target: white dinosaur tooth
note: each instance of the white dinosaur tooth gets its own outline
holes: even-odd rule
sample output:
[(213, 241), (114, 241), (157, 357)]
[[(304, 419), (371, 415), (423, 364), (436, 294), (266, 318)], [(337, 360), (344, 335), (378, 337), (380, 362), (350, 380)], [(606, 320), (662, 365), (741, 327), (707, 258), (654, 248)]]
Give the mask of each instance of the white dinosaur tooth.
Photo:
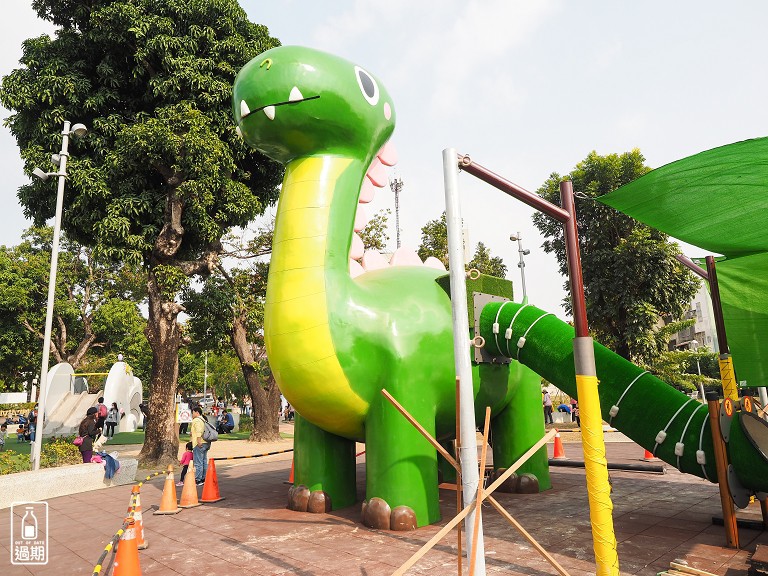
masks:
[(433, 256), (429, 256), (424, 262), (424, 266), (427, 267), (442, 271), (446, 271), (445, 265), (440, 260)]
[(271, 105), (263, 108), (264, 113), (270, 120), (274, 120), (275, 116), (275, 106)]
[(303, 100), (304, 99), (303, 95), (299, 89), (297, 88), (299, 87), (294, 86), (291, 90), (289, 97), (290, 102)]
[(354, 278), (363, 274), (365, 270), (360, 263), (355, 260), (349, 259), (349, 267), (350, 277)]
[(398, 154), (392, 140), (388, 140), (382, 147), (378, 153), (377, 156), (382, 163), (387, 166), (392, 166), (396, 164), (398, 160)]
[(359, 232), (363, 230), (367, 224), (369, 220), (367, 213), (363, 205), (358, 204), (354, 224), (354, 231)]
[(236, 134), (239, 136), (237, 137), (243, 138), (243, 135), (240, 127), (238, 125), (236, 128)]
[(388, 262), (384, 256), (375, 250), (369, 250), (365, 252), (362, 261), (362, 267), (367, 271), (382, 269), (388, 267)]
[(245, 100), (241, 100), (240, 107), (241, 118), (246, 116), (250, 114), (251, 112)]
[(359, 197), (359, 203), (370, 203), (374, 199), (376, 192), (376, 188), (368, 177), (364, 178)]
[(352, 238), (352, 242), (349, 254), (350, 259), (359, 260), (363, 257), (364, 253), (364, 244), (361, 238), (355, 233), (353, 233)]
[(406, 247), (401, 247), (396, 250), (392, 256), (390, 263), (391, 266), (423, 266), (423, 263), (415, 251)]
[(368, 169), (367, 176), (376, 187), (383, 188), (388, 184), (388, 175), (385, 166), (380, 162), (378, 158), (375, 158)]

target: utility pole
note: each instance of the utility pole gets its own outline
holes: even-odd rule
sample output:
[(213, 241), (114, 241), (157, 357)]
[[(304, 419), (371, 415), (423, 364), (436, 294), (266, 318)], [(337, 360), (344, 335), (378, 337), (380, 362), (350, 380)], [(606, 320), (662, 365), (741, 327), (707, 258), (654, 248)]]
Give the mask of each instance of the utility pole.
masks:
[(394, 194), (395, 202), (396, 233), (396, 247), (401, 248), (400, 227), (399, 193), (402, 189), (404, 184), (402, 178), (396, 178), (390, 181), (390, 188)]
[(523, 300), (527, 302), (527, 295), (525, 279), (525, 273), (524, 269), (525, 267), (524, 256), (530, 254), (530, 250), (522, 248), (521, 232), (517, 232), (517, 234), (510, 235), (510, 241), (516, 241), (518, 245), (519, 261), (517, 265), (520, 268), (521, 272), (522, 290)]

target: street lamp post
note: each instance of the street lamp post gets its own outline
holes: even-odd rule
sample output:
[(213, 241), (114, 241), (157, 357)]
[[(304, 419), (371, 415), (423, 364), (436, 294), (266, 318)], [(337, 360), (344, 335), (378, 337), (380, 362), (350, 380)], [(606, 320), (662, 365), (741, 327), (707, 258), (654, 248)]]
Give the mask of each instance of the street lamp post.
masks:
[[(700, 361), (699, 362), (698, 351), (699, 345), (698, 341), (694, 339), (690, 343), (690, 349), (694, 350), (696, 354), (696, 358), (697, 370), (698, 376), (701, 376)], [(699, 384), (699, 392), (702, 398), (705, 399), (705, 393), (703, 385), (703, 382), (699, 381), (698, 386)]]
[(71, 135), (82, 136), (88, 131), (83, 124), (76, 124), (70, 128), (70, 121), (64, 121), (62, 133), (62, 147), (59, 153), (52, 156), (53, 162), (58, 165), (59, 171), (51, 173), (47, 173), (36, 167), (33, 171), (33, 175), (43, 180), (47, 180), (51, 176), (58, 176), (58, 186), (50, 269), (44, 338), (40, 377), (40, 387), (38, 395), (38, 413), (35, 438), (30, 457), (32, 462), (32, 470), (38, 470), (40, 465), (40, 455), (43, 438), (43, 431), (45, 420), (45, 407), (48, 388), (48, 368), (51, 339), (53, 309), (58, 262), (59, 242), (65, 182), (67, 177), (66, 166), (67, 168), (69, 138)]
[(524, 269), (525, 267), (524, 256), (530, 254), (530, 250), (526, 249), (524, 250), (522, 246), (521, 233), (517, 231), (517, 234), (510, 235), (510, 240), (514, 242), (515, 240), (518, 244), (519, 261), (517, 265), (521, 271), (521, 275), (523, 298), (523, 302), (527, 301), (527, 295), (525, 279), (525, 274)]

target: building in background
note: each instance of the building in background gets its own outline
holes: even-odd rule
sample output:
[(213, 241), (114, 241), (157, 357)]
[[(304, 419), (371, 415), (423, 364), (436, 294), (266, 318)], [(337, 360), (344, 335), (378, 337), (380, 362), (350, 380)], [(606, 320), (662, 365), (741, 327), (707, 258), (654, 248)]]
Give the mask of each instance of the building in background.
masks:
[(712, 352), (719, 352), (712, 305), (710, 296), (705, 283), (702, 282), (698, 291), (690, 303), (690, 307), (682, 319), (694, 319), (696, 324), (673, 335), (669, 343), (669, 350), (682, 349), (695, 349), (701, 347), (705, 348)]

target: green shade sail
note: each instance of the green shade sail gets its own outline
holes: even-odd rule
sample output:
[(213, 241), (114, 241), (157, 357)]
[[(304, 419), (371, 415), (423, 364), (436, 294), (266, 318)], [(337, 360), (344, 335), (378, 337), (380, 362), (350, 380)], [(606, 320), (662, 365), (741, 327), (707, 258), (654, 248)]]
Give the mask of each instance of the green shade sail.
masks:
[(661, 167), (597, 200), (676, 238), (706, 250), (723, 254), (725, 258), (717, 262), (717, 272), (727, 336), (738, 380), (748, 386), (768, 386), (768, 138), (759, 138), (735, 143), (699, 153)]
[(730, 256), (768, 250), (768, 137), (739, 142), (699, 153), (656, 169), (611, 193), (598, 198), (599, 201), (676, 238), (710, 251)]

